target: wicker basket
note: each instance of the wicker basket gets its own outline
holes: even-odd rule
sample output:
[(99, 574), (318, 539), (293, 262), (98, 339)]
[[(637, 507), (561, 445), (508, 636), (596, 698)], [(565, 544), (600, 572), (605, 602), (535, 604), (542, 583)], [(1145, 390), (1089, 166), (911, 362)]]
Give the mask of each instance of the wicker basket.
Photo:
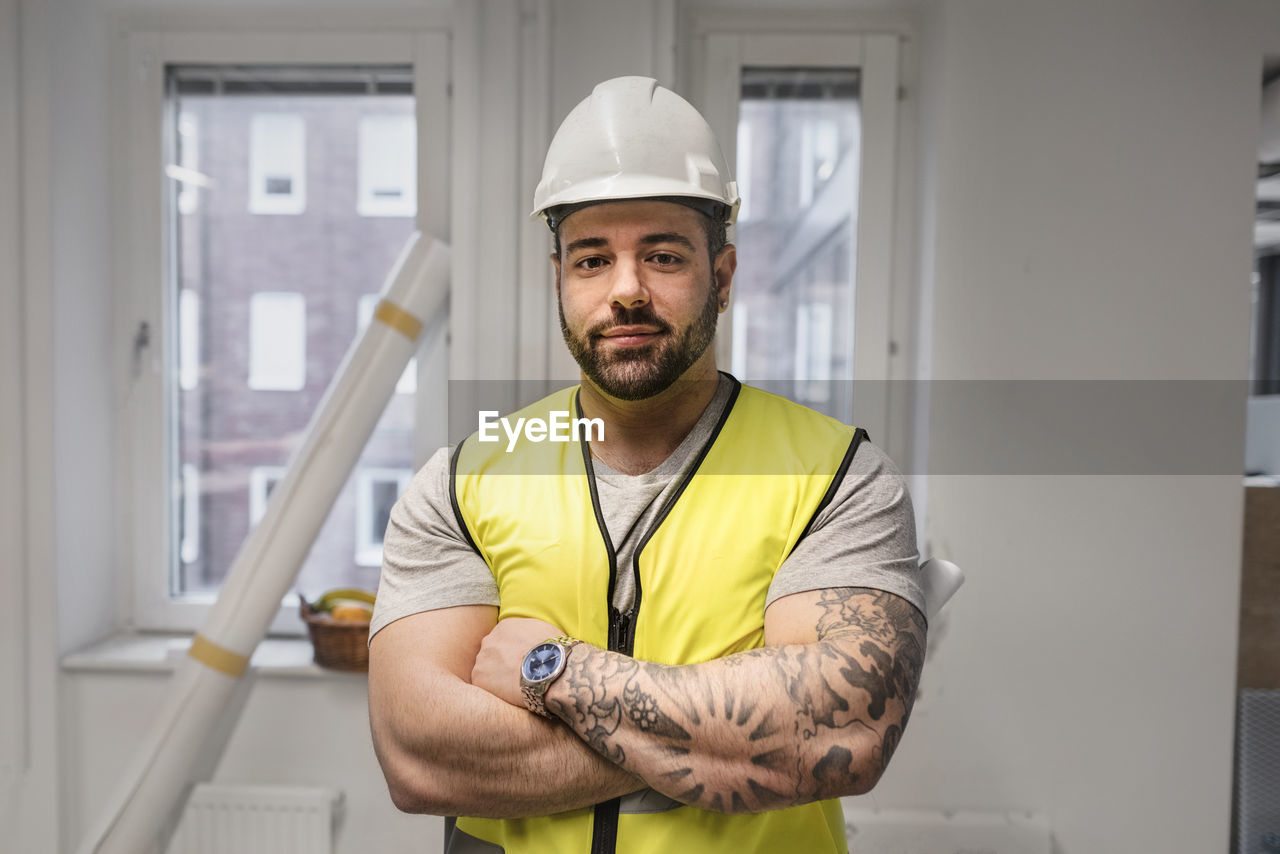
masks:
[(315, 663), (321, 667), (348, 672), (368, 672), (368, 642), (370, 626), (369, 621), (335, 621), (329, 614), (314, 611), (304, 595), (299, 594), (300, 616), (307, 625), (313, 646)]

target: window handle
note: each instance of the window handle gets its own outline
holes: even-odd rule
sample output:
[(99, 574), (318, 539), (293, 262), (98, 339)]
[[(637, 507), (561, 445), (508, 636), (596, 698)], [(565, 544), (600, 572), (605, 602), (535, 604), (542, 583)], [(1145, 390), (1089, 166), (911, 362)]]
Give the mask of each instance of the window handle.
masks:
[(150, 346), (151, 340), (150, 326), (146, 320), (140, 322), (132, 342), (132, 378), (137, 379), (141, 373), (143, 352)]

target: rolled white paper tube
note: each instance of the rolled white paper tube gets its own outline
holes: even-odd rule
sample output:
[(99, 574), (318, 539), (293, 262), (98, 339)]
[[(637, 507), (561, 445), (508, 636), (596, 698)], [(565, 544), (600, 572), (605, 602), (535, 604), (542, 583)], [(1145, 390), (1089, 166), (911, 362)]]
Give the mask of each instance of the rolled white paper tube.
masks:
[[(264, 635), (373, 430), (406, 365), (416, 351), (418, 343), (385, 322), (371, 322), (349, 352), (309, 426), (304, 440), (271, 496), (262, 520), (246, 539), (199, 634), (232, 652), (248, 656)], [(393, 269), (381, 298), (423, 323), (442, 308), (448, 293), (449, 253), (443, 243), (423, 241), (415, 235)]]
[(240, 711), (230, 707), (247, 660), (267, 630), (384, 409), (408, 361), (416, 353), (418, 332), (443, 307), (448, 292), (449, 256), (447, 245), (413, 234), (387, 279), (375, 318), (352, 346), (312, 419), (303, 442), (271, 496), (265, 514), (243, 544), (188, 657), (184, 658), (157, 723), (110, 803), (77, 850), (79, 854), (141, 854), (155, 850), (195, 782), (202, 759), (219, 754), (233, 726), (226, 716)]

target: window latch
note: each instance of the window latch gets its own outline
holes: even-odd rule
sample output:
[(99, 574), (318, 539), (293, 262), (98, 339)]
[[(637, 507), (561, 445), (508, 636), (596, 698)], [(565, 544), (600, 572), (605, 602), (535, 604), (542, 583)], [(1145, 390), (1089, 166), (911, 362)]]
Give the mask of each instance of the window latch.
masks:
[(150, 327), (146, 320), (140, 322), (132, 341), (132, 375), (135, 380), (141, 375), (143, 353), (150, 345)]

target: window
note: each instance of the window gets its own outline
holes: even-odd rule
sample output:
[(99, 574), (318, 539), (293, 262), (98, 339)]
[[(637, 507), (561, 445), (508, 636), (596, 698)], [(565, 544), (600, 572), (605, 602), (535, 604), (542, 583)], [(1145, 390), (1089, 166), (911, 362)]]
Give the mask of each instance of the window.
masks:
[[(1250, 394), (1256, 397), (1280, 395), (1280, 59), (1269, 56), (1264, 64), (1261, 89), (1261, 129), (1255, 189), (1256, 207), (1254, 230), (1254, 267), (1252, 287), (1252, 329), (1250, 353)], [(1260, 406), (1271, 406), (1269, 401)]]
[(856, 243), (860, 141), (859, 70), (750, 67), (742, 69), (739, 123), (758, 144), (747, 151), (753, 159), (739, 157), (738, 170), (753, 193), (754, 218), (738, 227), (739, 270), (736, 299), (753, 324), (738, 333), (733, 362), (743, 367), (746, 379), (790, 382), (793, 398), (848, 422), (852, 417), (852, 383), (833, 384), (831, 380), (852, 380), (855, 281), (853, 255)]
[(730, 311), (722, 320), (717, 357), (742, 379), (768, 387), (843, 421), (866, 426), (873, 436), (883, 437), (886, 429), (891, 330), (890, 307), (894, 276), (895, 143), (898, 103), (898, 36), (888, 35), (793, 34), (717, 32), (714, 22), (706, 27), (701, 106), (720, 139), (735, 144), (729, 156), (743, 199), (733, 236), (739, 261)]
[[(168, 68), (170, 115), (194, 117), (200, 129), (208, 186), (202, 189), (203, 217), (184, 217), (178, 204), (170, 212), (171, 293), (178, 294), (177, 347), (180, 381), (168, 392), (179, 428), (175, 456), (197, 468), (202, 482), (219, 484), (205, 497), (206, 523), (201, 560), (175, 568), (171, 595), (182, 597), (217, 590), (250, 528), (261, 520), (269, 496), (355, 336), (350, 306), (382, 281), (415, 225), (412, 218), (377, 223), (359, 215), (350, 204), (358, 183), (360, 129), (369, 116), (413, 121), (414, 101), (408, 67), (180, 66)], [(356, 543), (351, 522), (359, 499), (357, 485), (347, 485), (299, 578), (300, 587), (314, 591), (326, 586), (376, 586), (377, 574), (352, 557), (370, 542)], [(412, 469), (413, 401), (389, 408), (366, 451), (369, 464)], [(206, 382), (187, 385), (181, 361), (192, 362), (202, 341)], [(327, 178), (308, 194), (304, 180), (309, 138), (311, 169)], [(251, 191), (249, 212), (234, 198), (247, 181)], [(258, 219), (260, 213), (302, 213), (310, 215)]]
[(382, 546), (392, 507), (408, 485), (413, 472), (407, 469), (369, 469), (357, 472), (356, 537), (355, 561), (362, 566), (380, 567), (382, 559)]
[(372, 115), (361, 117), (359, 125), (359, 165), (357, 210), (361, 216), (413, 216), (416, 212), (416, 129), (412, 115)]
[[(362, 296), (378, 290), (416, 228), (439, 233), (448, 198), (438, 191), (427, 198), (415, 182), (420, 177), (435, 189), (448, 185), (448, 41), (442, 30), (292, 33), (255, 58), (267, 44), (220, 33), (132, 33), (128, 40), (129, 139), (120, 156), (127, 165), (126, 272), (120, 279), (123, 311), (117, 335), (136, 355), (121, 414), (132, 493), (126, 565), (136, 567), (134, 622), (143, 629), (197, 629), (252, 526), (262, 520), (272, 488), (278, 484), (358, 332), (357, 306)], [(333, 500), (332, 511), (302, 563), (294, 588), (310, 594), (338, 586), (377, 587), (378, 569), (355, 559), (381, 542), (370, 533), (357, 542), (357, 507), (371, 497), (355, 473)], [(355, 470), (409, 472), (415, 467), (415, 428), (426, 405), (413, 392), (418, 373), (410, 372), (390, 400), (356, 465)], [(370, 197), (387, 198), (385, 175), (394, 177), (406, 215), (363, 217), (354, 203), (361, 193), (361, 128), (394, 128), (380, 156), (415, 158), (420, 145), (433, 154), (425, 166), (400, 162), (372, 179)], [(270, 628), (276, 632), (301, 632), (296, 603), (286, 596)], [(444, 347), (423, 351), (433, 377), (445, 377)], [(420, 106), (432, 119), (425, 132), (416, 123)], [(421, 445), (444, 441), (442, 429)], [(163, 269), (162, 288), (150, 271)]]
[(256, 214), (302, 214), (306, 208), (306, 127), (302, 116), (291, 114), (260, 114), (252, 116), (250, 123), (249, 193), (249, 211)]
[(1251, 373), (1251, 394), (1255, 396), (1267, 396), (1280, 395), (1280, 254), (1263, 254), (1256, 256), (1253, 287), (1253, 321)]
[(251, 295), (249, 317), (250, 322), (248, 387), (255, 390), (300, 390), (306, 386), (306, 299), (300, 293), (259, 292)]

